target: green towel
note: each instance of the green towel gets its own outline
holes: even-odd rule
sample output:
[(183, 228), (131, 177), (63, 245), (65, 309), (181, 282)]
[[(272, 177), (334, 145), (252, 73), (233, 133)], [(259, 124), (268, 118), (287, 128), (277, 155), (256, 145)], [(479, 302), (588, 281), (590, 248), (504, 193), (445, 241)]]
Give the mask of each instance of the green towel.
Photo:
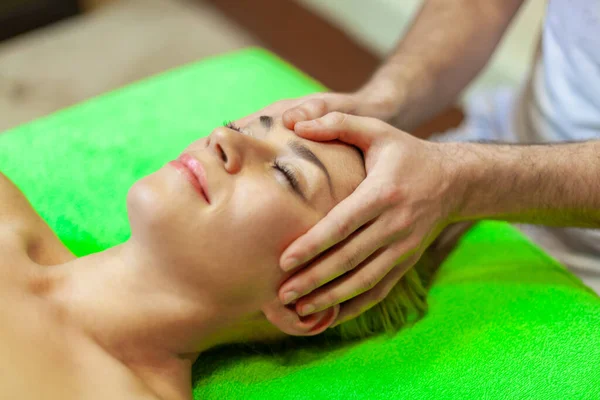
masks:
[[(442, 267), (429, 295), (430, 310), (425, 318), (391, 337), (382, 336), (356, 343), (327, 343), (317, 340), (309, 346), (274, 353), (250, 347), (217, 349), (202, 355), (193, 369), (196, 399), (381, 399), (400, 398), (423, 399), (503, 398), (564, 399), (600, 399), (600, 299), (584, 287), (578, 279), (528, 241), (507, 223), (481, 222), (470, 231)], [(250, 49), (189, 65), (114, 92), (0, 135), (0, 169), (20, 187), (37, 210), (75, 255), (85, 255), (123, 242), (130, 235), (125, 206), (126, 194), (132, 183), (176, 157), (185, 146), (227, 120), (236, 119), (278, 99), (305, 95), (324, 88), (263, 50)]]

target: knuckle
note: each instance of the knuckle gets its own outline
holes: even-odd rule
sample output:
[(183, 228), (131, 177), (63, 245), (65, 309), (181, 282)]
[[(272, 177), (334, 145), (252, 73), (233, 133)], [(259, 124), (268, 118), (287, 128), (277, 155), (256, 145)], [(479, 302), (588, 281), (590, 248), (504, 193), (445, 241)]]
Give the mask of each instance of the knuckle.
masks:
[(413, 230), (413, 225), (410, 220), (402, 216), (397, 217), (390, 220), (386, 227), (389, 234), (396, 237), (398, 240), (400, 237), (404, 237), (404, 243), (407, 243), (407, 240), (410, 240), (410, 238), (406, 236), (411, 234)]
[(295, 115), (297, 115), (301, 113), (304, 114), (306, 114), (305, 107), (306, 107), (306, 103), (298, 103), (294, 104), (291, 104), (287, 109), (287, 111)]
[(304, 259), (311, 258), (316, 255), (320, 253), (323, 249), (322, 246), (315, 242), (311, 241), (311, 242), (306, 244), (305, 246), (305, 250), (306, 252), (301, 255), (300, 258)]
[(324, 115), (327, 111), (327, 104), (325, 100), (321, 99), (312, 99), (306, 104), (307, 108), (309, 108), (313, 115), (320, 115), (318, 116)]
[(327, 113), (327, 117), (329, 121), (332, 125), (341, 125), (345, 122), (347, 115), (340, 112), (336, 111), (335, 111), (328, 114)]
[(347, 237), (350, 233), (349, 231), (350, 227), (349, 223), (345, 220), (337, 218), (335, 222), (335, 230), (338, 238), (341, 240)]
[(291, 110), (295, 118), (302, 120), (306, 120), (309, 116), (309, 114), (306, 110), (303, 105), (298, 105), (300, 106), (297, 106)]
[(365, 274), (361, 277), (360, 286), (360, 287), (366, 291), (372, 289), (377, 284), (379, 280), (377, 276), (373, 274)]
[(403, 247), (406, 252), (411, 252), (410, 256), (414, 258), (415, 254), (412, 254), (412, 252), (420, 247), (421, 243), (421, 239), (415, 236), (410, 236), (405, 242)]
[(389, 205), (396, 204), (402, 201), (404, 197), (404, 193), (402, 189), (395, 185), (382, 185), (379, 189), (378, 194), (378, 198), (380, 203), (385, 205)]
[(341, 269), (343, 273), (346, 273), (352, 270), (357, 266), (358, 262), (358, 255), (356, 254), (346, 254), (342, 256)]
[(337, 304), (339, 303), (339, 297), (336, 292), (330, 291), (325, 294), (324, 294), (321, 305), (325, 306)]
[(320, 286), (321, 280), (318, 276), (311, 275), (306, 278), (305, 285), (301, 286), (305, 289), (301, 291), (307, 293), (311, 292)]

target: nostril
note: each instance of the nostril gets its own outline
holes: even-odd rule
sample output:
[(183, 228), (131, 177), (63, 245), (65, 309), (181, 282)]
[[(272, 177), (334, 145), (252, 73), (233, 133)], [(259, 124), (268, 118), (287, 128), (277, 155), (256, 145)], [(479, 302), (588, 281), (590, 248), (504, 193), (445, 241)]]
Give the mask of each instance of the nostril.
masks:
[(223, 162), (227, 162), (228, 159), (226, 153), (225, 153), (220, 145), (217, 145), (217, 149), (220, 155)]

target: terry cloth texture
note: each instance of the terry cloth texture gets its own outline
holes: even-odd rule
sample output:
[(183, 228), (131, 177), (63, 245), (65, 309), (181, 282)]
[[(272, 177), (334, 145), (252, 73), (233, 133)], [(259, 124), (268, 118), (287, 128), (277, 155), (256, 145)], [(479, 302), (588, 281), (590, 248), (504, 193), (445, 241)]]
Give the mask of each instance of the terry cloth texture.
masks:
[[(473, 398), (598, 399), (600, 391), (600, 300), (575, 277), (508, 224), (497, 222), (481, 222), (468, 232), (442, 267), (429, 294), (430, 311), (422, 320), (391, 337), (380, 336), (356, 343), (335, 344), (316, 341), (313, 345), (275, 353), (228, 347), (202, 355), (194, 367), (194, 394), (197, 399), (458, 399)], [(70, 250), (81, 256), (121, 243), (130, 236), (125, 200), (131, 184), (175, 158), (189, 143), (226, 121), (239, 118), (279, 99), (302, 96), (325, 88), (262, 49), (251, 49), (198, 62), (152, 78), (15, 129), (0, 136), (0, 169), (23, 191), (32, 204)]]

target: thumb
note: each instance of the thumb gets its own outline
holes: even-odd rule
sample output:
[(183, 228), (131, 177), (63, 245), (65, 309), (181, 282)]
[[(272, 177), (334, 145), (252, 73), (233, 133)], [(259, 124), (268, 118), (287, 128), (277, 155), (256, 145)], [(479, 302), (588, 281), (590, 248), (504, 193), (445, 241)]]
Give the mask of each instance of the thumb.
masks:
[(320, 118), (310, 121), (298, 122), (295, 126), (295, 133), (306, 139), (317, 141), (324, 141), (339, 140), (346, 143), (354, 145), (365, 151), (370, 147), (377, 135), (383, 131), (385, 127), (385, 123), (373, 118), (356, 116), (337, 112), (332, 112)]

